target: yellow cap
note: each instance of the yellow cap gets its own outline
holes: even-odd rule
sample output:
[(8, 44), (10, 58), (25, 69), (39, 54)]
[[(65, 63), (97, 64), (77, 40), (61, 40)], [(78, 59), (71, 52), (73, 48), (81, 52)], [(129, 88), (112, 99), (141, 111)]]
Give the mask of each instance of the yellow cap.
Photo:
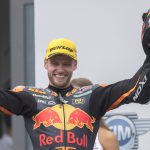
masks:
[(74, 59), (75, 60), (77, 60), (77, 54), (76, 45), (72, 41), (65, 38), (58, 38), (60, 39), (56, 39), (52, 41), (48, 44), (48, 46), (46, 50), (46, 54), (45, 59), (47, 59), (55, 55), (61, 54), (66, 55)]

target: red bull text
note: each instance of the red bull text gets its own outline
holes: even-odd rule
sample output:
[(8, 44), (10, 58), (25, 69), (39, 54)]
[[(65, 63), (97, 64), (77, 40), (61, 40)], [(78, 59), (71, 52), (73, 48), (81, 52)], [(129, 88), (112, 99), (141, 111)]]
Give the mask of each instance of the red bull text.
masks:
[[(61, 129), (60, 133), (61, 134), (59, 134), (54, 137), (50, 136), (46, 136), (45, 134), (40, 134), (39, 137), (40, 146), (44, 146), (53, 144), (54, 143), (61, 144), (59, 143), (64, 143), (64, 139), (63, 132)], [(69, 131), (65, 133), (67, 133), (67, 139), (66, 139), (68, 144), (78, 144), (76, 145), (81, 146), (87, 148), (88, 143), (87, 142), (87, 135), (85, 134), (81, 135), (83, 136), (81, 137), (80, 138), (75, 135), (75, 133)]]

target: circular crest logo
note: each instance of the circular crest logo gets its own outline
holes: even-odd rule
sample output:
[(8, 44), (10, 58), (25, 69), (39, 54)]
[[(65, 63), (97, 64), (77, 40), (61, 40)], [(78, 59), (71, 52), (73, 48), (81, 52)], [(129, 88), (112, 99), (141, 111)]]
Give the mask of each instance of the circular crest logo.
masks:
[(116, 115), (118, 116), (113, 116), (109, 117), (106, 119), (106, 123), (109, 127), (116, 135), (118, 139), (120, 147), (121, 150), (133, 149), (131, 148), (133, 148), (136, 135), (136, 128), (134, 124), (130, 119), (126, 117), (121, 115)]

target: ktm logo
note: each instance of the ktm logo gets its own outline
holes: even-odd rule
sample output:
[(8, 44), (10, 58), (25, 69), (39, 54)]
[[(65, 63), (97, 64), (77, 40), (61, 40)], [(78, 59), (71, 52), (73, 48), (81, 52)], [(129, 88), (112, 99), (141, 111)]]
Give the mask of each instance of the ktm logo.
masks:
[(42, 90), (34, 88), (29, 88), (28, 90), (32, 92), (43, 94), (45, 94), (47, 93)]
[(74, 88), (74, 89), (66, 94), (67, 98), (68, 97), (74, 94), (74, 93), (78, 90)]

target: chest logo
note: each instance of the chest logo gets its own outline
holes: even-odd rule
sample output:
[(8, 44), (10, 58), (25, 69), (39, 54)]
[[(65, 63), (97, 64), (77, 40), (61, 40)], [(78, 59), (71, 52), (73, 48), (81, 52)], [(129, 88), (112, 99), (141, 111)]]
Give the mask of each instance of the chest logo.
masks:
[[(48, 107), (39, 112), (38, 114), (32, 117), (32, 118), (34, 122), (33, 128), (34, 130), (38, 128), (43, 125), (44, 127), (48, 127), (53, 126), (58, 129), (64, 130), (64, 126), (65, 128), (65, 130), (70, 130), (76, 127), (81, 128), (88, 128), (92, 133), (93, 131), (93, 122), (94, 124), (96, 119), (88, 114), (84, 111), (79, 108), (76, 108), (68, 104), (64, 104), (63, 107), (60, 107), (60, 104), (58, 104), (52, 107)], [(65, 118), (64, 116), (62, 112), (65, 112)]]
[(72, 102), (72, 104), (84, 104), (85, 103), (85, 99), (83, 98), (76, 98), (78, 99), (73, 99)]

